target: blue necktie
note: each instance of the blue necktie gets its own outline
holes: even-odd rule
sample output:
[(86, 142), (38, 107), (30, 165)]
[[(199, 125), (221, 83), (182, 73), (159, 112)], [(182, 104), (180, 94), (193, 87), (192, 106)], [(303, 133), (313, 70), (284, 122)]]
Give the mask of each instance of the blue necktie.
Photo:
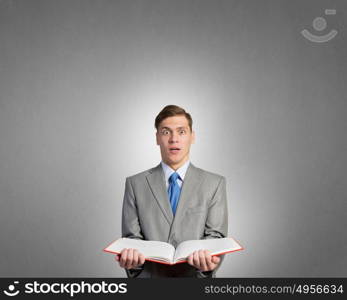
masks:
[(169, 186), (168, 191), (170, 202), (172, 209), (174, 215), (175, 215), (177, 207), (180, 194), (180, 188), (177, 182), (177, 179), (180, 178), (179, 174), (175, 172), (170, 176), (169, 181)]

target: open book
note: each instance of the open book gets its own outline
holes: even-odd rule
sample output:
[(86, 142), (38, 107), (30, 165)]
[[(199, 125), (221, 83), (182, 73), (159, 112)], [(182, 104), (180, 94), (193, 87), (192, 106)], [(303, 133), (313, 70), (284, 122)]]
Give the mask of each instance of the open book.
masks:
[(221, 238), (198, 240), (191, 240), (185, 241), (179, 244), (176, 249), (169, 243), (158, 241), (151, 241), (127, 238), (120, 238), (110, 244), (110, 245), (103, 249), (103, 251), (116, 254), (120, 254), (124, 248), (131, 248), (136, 249), (145, 256), (145, 260), (172, 265), (179, 263), (187, 262), (188, 256), (195, 251), (200, 249), (209, 250), (212, 256), (216, 256), (244, 249), (237, 241), (230, 237), (226, 238)]

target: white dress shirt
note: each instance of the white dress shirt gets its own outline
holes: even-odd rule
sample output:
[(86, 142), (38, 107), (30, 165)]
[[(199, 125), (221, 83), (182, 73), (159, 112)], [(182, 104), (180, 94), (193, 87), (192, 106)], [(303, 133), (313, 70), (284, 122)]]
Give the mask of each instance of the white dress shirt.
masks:
[(178, 169), (176, 171), (162, 161), (161, 162), (162, 167), (164, 172), (166, 185), (167, 190), (169, 186), (169, 179), (172, 174), (172, 173), (176, 172), (179, 174), (180, 178), (177, 178), (177, 182), (180, 188), (182, 186), (186, 172), (189, 166), (190, 161), (188, 160), (187, 162)]

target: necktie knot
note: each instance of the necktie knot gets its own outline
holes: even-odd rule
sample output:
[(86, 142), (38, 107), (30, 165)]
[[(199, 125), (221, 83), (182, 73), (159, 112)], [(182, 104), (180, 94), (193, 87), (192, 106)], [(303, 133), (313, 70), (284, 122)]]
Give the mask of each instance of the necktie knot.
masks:
[(178, 178), (180, 178), (179, 174), (176, 172), (172, 173), (172, 174), (169, 179), (170, 184), (171, 183), (175, 183), (176, 182)]

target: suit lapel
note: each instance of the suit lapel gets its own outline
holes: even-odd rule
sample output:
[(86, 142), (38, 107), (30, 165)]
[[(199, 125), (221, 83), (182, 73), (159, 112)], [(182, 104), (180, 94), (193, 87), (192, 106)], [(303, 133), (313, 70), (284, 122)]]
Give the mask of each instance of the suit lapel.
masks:
[(181, 190), (181, 192), (175, 216), (175, 220), (179, 217), (184, 215), (184, 212), (187, 206), (190, 202), (195, 201), (196, 190), (198, 189), (202, 181), (202, 172), (191, 163), (190, 163), (186, 173), (185, 176)]
[[(162, 212), (170, 225), (171, 225), (174, 220), (172, 209), (169, 201), (168, 194), (166, 190), (166, 186), (164, 173), (161, 164), (150, 170), (150, 174), (146, 177), (151, 190)], [(182, 186), (179, 200), (176, 212), (175, 219), (179, 217), (184, 214), (185, 209), (188, 203), (194, 199), (195, 192), (198, 188), (202, 181), (202, 172), (191, 163), (190, 163), (185, 175), (184, 181)]]
[(166, 190), (166, 186), (164, 173), (161, 164), (159, 164), (159, 165), (152, 169), (151, 168), (150, 174), (147, 175), (147, 179), (148, 183), (157, 202), (162, 212), (170, 225), (172, 224), (173, 218), (173, 213), (170, 204), (167, 191)]

